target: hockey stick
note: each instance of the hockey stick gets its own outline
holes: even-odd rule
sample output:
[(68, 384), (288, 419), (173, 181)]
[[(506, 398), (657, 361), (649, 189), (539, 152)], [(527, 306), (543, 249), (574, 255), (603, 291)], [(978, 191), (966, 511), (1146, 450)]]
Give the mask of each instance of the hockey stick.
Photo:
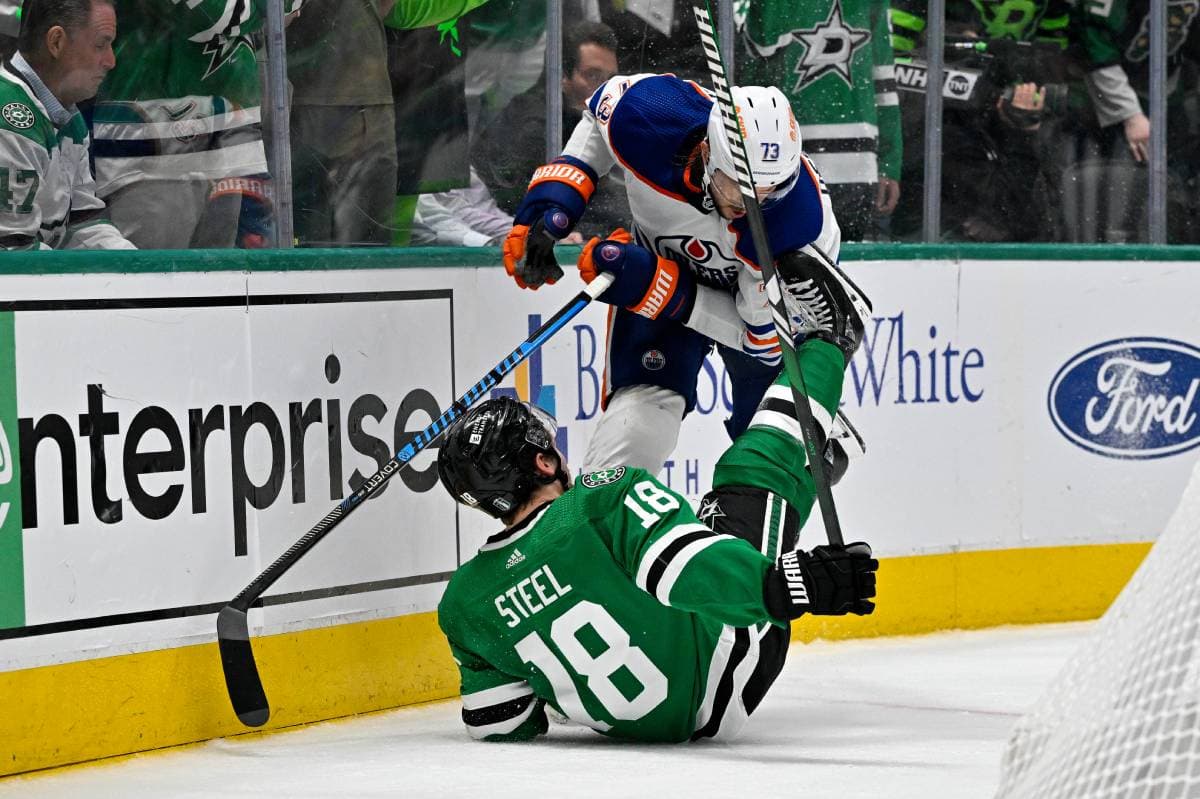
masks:
[[(752, 239), (761, 267), (774, 324), (781, 348), (784, 366), (789, 376), (797, 416), (820, 510), (829, 542), (834, 545), (843, 545), (843, 537), (823, 458), (818, 451), (821, 440), (808, 400), (807, 391), (792, 338), (791, 328), (761, 210), (750, 170), (748, 156), (732, 98), (709, 9), (710, 0), (703, 4), (695, 3), (693, 7), (730, 150), (732, 154)], [(820, 257), (827, 267), (837, 269), (830, 258), (817, 247), (810, 245), (805, 250)]]
[(339, 504), (218, 612), (217, 636), (227, 690), (234, 710), (242, 724), (253, 727), (263, 726), (269, 718), (270, 710), (249, 640), (248, 611), (275, 582), (342, 521), (392, 477), (408, 466), (416, 455), (425, 449), (489, 390), (560, 330), (613, 282), (613, 274), (601, 274), (472, 387), (437, 419), (420, 433), (353, 493)]

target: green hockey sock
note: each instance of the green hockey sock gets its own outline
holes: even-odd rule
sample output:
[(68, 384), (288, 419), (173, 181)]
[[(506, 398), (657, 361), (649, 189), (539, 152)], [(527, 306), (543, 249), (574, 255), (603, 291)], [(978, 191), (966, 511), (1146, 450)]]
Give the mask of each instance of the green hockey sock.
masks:
[[(781, 494), (805, 518), (816, 494), (812, 479), (806, 467), (806, 456), (792, 396), (791, 385), (785, 369), (770, 388), (749, 426), (720, 458), (715, 469), (713, 487), (747, 486), (760, 488)], [(799, 393), (807, 389), (814, 420), (826, 430), (840, 403), (845, 365), (843, 355), (836, 346), (817, 339), (808, 339), (796, 350), (804, 384)]]

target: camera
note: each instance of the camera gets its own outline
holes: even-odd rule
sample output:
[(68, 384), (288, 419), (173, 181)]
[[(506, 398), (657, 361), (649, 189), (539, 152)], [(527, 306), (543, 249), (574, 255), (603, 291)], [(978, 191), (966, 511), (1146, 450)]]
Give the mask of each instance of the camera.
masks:
[[(1057, 80), (1062, 73), (1062, 53), (1057, 45), (1044, 42), (1025, 42), (1002, 39), (989, 40), (970, 37), (946, 37), (944, 45), (944, 76), (942, 94), (946, 108), (980, 111), (991, 110), (1000, 98), (1011, 100), (1014, 85), (1033, 81), (1040, 87), (1044, 97), (1043, 115), (1063, 116), (1068, 110), (1068, 86)], [(924, 59), (916, 58), (907, 63), (895, 63), (896, 87), (902, 91), (925, 94), (928, 82), (928, 69)]]

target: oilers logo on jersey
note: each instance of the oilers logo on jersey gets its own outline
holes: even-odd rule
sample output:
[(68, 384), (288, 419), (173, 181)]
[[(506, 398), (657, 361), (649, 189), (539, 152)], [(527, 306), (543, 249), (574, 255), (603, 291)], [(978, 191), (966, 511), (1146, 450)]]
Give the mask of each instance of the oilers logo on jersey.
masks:
[(740, 263), (732, 252), (724, 250), (718, 242), (694, 236), (680, 235), (664, 235), (655, 237), (653, 241), (643, 240), (638, 242), (666, 258), (690, 265), (698, 281), (706, 285), (724, 288), (736, 285)]

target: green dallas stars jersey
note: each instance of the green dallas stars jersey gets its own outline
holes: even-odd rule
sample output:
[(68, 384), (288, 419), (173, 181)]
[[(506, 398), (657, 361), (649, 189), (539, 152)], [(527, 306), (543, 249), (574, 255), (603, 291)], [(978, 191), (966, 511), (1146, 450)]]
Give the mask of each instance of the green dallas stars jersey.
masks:
[[(1080, 36), (1088, 58), (1090, 70), (1119, 66), (1123, 68), (1130, 82), (1139, 95), (1149, 97), (1149, 3), (1145, 0), (1080, 0), (1076, 7), (1081, 23)], [(1167, 0), (1167, 33), (1168, 87), (1177, 98), (1186, 81), (1179, 81), (1179, 70), (1185, 60), (1200, 61), (1200, 32), (1191, 36), (1200, 7), (1200, 0)]]
[(776, 85), (789, 97), (801, 130), (803, 148), (828, 184), (876, 184), (880, 176), (896, 179), (900, 177), (902, 140), (886, 5), (879, 0), (837, 0), (806, 4), (744, 0), (735, 8), (745, 42), (738, 52), (737, 83), (752, 85)]
[[(746, 720), (745, 690), (758, 661), (759, 644), (788, 628), (770, 617), (763, 599), (764, 577), (812, 509), (814, 494), (797, 421), (776, 403), (792, 404), (786, 371), (772, 385), (749, 427), (717, 461), (713, 489), (757, 488), (766, 492), (767, 514), (745, 519), (718, 500), (706, 502), (700, 515), (733, 531), (752, 525), (750, 540), (718, 533), (701, 523), (686, 501), (643, 470), (621, 467), (584, 475), (564, 494), (492, 539), (452, 577), (439, 607), (439, 622), (460, 669), (464, 720), (471, 735), (488, 740), (522, 740), (547, 730), (543, 699), (574, 721), (609, 735), (645, 741), (685, 741), (695, 733), (732, 738)], [(837, 346), (809, 338), (797, 350), (814, 415), (828, 420), (838, 410), (846, 362)]]
[(640, 469), (616, 468), (582, 476), (569, 491), (514, 528), (494, 537), (454, 575), (439, 607), (439, 621), (462, 673), (463, 718), (474, 737), (490, 740), (521, 740), (547, 731), (541, 696), (572, 720), (612, 736), (649, 741), (683, 742), (710, 720), (720, 676), (732, 653), (733, 629), (769, 621), (763, 602), (763, 578), (773, 561), (742, 539), (716, 534), (699, 522), (686, 500)]
[[(261, 128), (261, 89), (253, 36), (262, 31), (266, 15), (266, 0), (141, 0), (120, 5), (118, 35), (115, 43), (116, 65), (102, 85), (95, 101), (93, 147), (99, 193), (105, 197), (126, 184), (144, 180), (216, 179), (265, 173), (267, 166)], [(284, 0), (285, 14), (300, 8), (302, 0)]]

